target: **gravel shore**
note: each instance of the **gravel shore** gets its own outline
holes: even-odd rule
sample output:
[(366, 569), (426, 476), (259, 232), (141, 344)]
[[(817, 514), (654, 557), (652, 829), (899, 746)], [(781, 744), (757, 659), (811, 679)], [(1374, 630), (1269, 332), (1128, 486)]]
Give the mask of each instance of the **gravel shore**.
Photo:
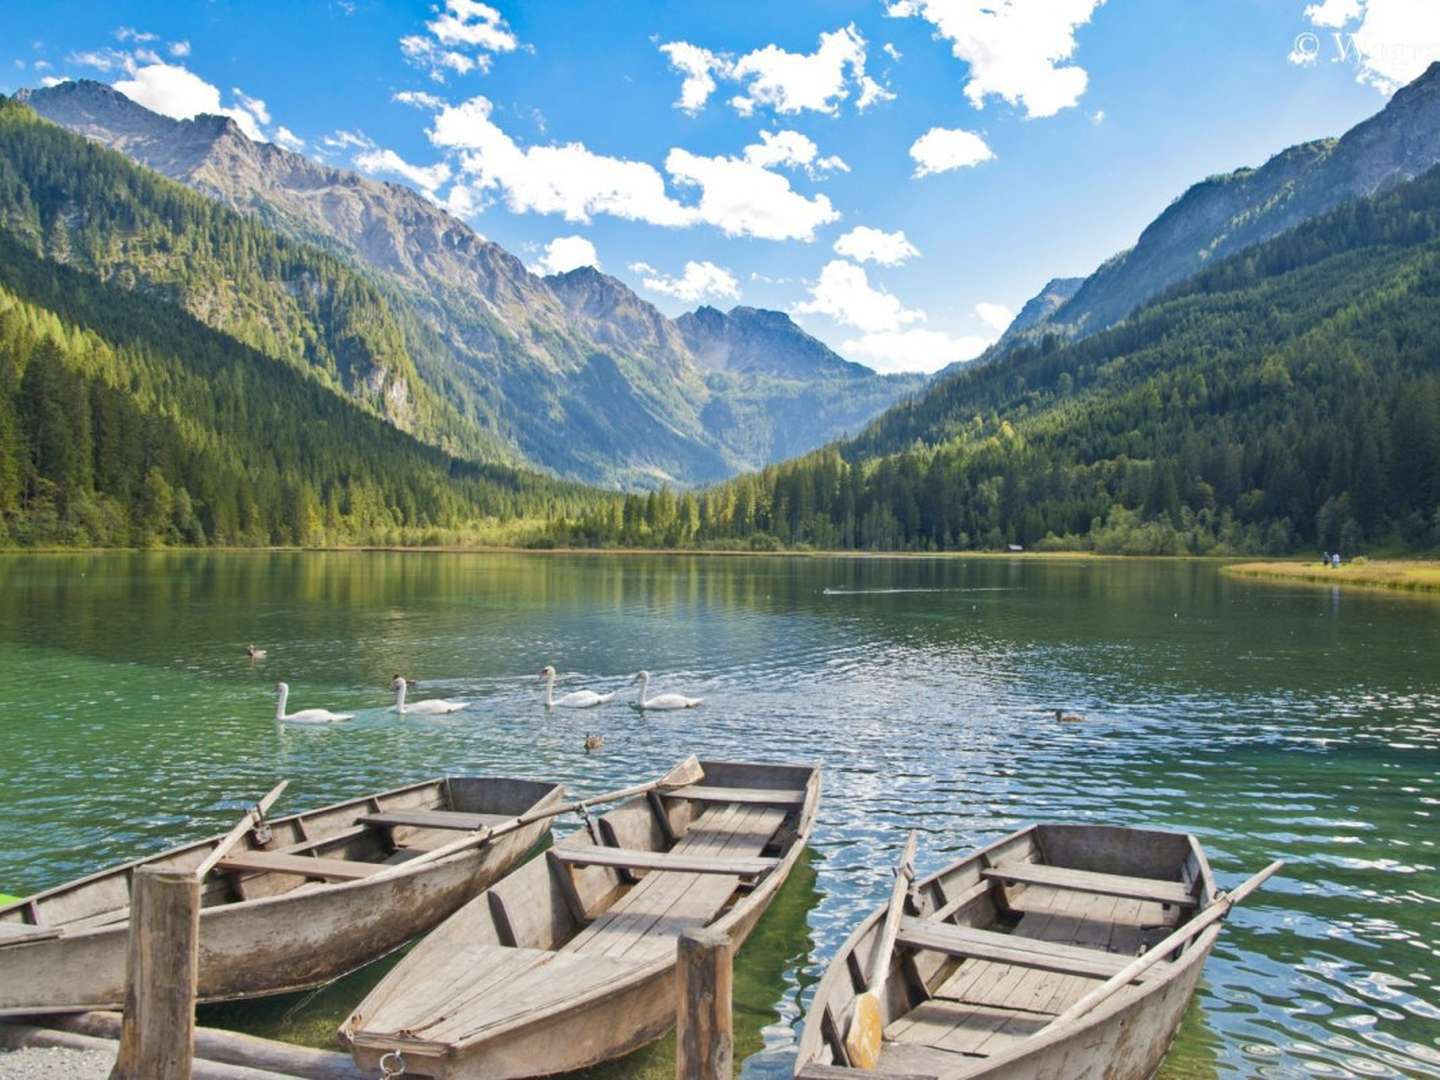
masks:
[(27, 1048), (12, 1052), (0, 1050), (0, 1080), (106, 1080), (114, 1063), (114, 1055), (99, 1051), (86, 1051), (56, 1048)]

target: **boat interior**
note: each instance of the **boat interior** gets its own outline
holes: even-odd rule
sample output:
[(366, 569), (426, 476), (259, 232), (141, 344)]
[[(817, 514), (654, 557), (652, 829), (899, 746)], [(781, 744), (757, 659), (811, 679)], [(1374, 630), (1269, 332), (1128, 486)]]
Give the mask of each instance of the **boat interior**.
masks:
[[(883, 1034), (879, 1072), (946, 1077), (971, 1075), (982, 1063), (1040, 1032), (1070, 1006), (1173, 931), (1214, 897), (1214, 881), (1200, 845), (1187, 835), (1096, 826), (1040, 825), (1030, 827), (914, 885), (902, 920), (882, 994)], [(868, 970), (884, 919), (872, 917), (845, 957), (847, 974), (819, 1005), (822, 1041), (819, 1062), (850, 1065), (844, 1042), (855, 995), (868, 989)], [(1184, 948), (1136, 980), (1163, 979)]]
[[(277, 896), (365, 878), (453, 840), (464, 833), (503, 823), (544, 801), (558, 800), (564, 792), (556, 784), (504, 778), (454, 777), (432, 780), (302, 813), (269, 819), (219, 862), (202, 884), (202, 906), (207, 908)], [(41, 892), (0, 908), (0, 946), (108, 927), (128, 920), (132, 872), (141, 864), (192, 870), (205, 860), (220, 838), (211, 837)]]
[(817, 776), (812, 768), (703, 762), (703, 782), (629, 800), (561, 840), (544, 855), (506, 877), (452, 916), (383, 981), (346, 1024), (348, 1034), (396, 1035), (438, 1047), (463, 1043), (612, 985), (617, 980), (672, 962), (680, 933), (716, 922), (751, 893), (792, 848), (802, 828), (802, 813)]

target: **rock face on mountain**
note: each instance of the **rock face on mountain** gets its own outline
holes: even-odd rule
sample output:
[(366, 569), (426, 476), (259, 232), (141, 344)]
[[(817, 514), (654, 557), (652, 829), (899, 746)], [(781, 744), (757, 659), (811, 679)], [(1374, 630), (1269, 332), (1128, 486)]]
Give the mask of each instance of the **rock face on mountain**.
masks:
[(675, 321), (690, 351), (708, 371), (741, 374), (761, 374), (789, 378), (864, 378), (875, 376), (870, 369), (844, 359), (796, 325), (789, 316), (781, 312), (738, 306), (726, 314), (711, 306), (704, 306), (680, 317)]
[(1134, 247), (1108, 260), (1075, 291), (1073, 297), (1045, 317), (1022, 323), (1034, 300), (1007, 331), (1002, 343), (1032, 340), (1050, 330), (1071, 336), (1086, 336), (1116, 324), (1145, 301), (1227, 255), (1272, 238), (1351, 199), (1372, 196), (1414, 178), (1440, 164), (1440, 62), (1398, 93), (1383, 110), (1340, 137), (1302, 144), (1280, 152), (1263, 165), (1209, 178), (1191, 187), (1144, 230)]
[[(19, 94), (36, 112), (296, 238), (339, 249), (375, 273), (397, 310), (407, 311), (406, 341), (421, 377), (489, 441), (499, 439), (525, 460), (585, 482), (624, 486), (706, 483), (817, 446), (851, 431), (916, 386), (916, 379), (884, 377), (842, 360), (778, 313), (747, 310), (743, 322), (776, 324), (769, 336), (747, 332), (746, 358), (733, 377), (717, 379), (715, 368), (695, 356), (680, 328), (618, 281), (589, 267), (543, 279), (519, 260), (405, 186), (375, 181), (248, 138), (228, 117), (203, 116), (181, 122), (155, 114), (101, 83), (82, 81)], [(773, 343), (776, 358), (764, 358), (762, 339)], [(844, 383), (834, 377), (841, 368), (854, 370)], [(784, 386), (761, 376), (784, 375)]]

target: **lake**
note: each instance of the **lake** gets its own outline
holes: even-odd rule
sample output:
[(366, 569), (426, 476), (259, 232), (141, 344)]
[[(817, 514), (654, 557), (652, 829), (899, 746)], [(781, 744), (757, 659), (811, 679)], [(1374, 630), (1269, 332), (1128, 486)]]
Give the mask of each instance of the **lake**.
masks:
[[(1222, 886), (1232, 886), (1277, 856), (1288, 869), (1231, 917), (1161, 1077), (1440, 1077), (1440, 601), (1229, 580), (1211, 562), (1000, 559), (783, 558), (385, 553), (199, 553), (0, 556), (1, 890), (20, 894), (223, 828), (281, 776), (292, 780), (279, 813), (443, 773), (518, 774), (561, 781), (586, 794), (653, 777), (684, 755), (820, 762), (825, 792), (811, 850), (736, 962), (736, 1029), (747, 1077), (788, 1077), (802, 1012), (825, 966), (856, 920), (883, 900), (907, 829), (922, 829), (918, 866), (925, 873), (1031, 820), (1088, 821), (1191, 830), (1204, 841)], [(312, 996), (204, 1010), (203, 1020), (321, 1044), (377, 975), (372, 969)], [(536, 672), (548, 662), (573, 677), (557, 689), (623, 687), (638, 668), (655, 673), (654, 689), (704, 696), (702, 709), (641, 717), (622, 705), (546, 716)], [(416, 697), (467, 697), (475, 707), (442, 719), (396, 718), (386, 686), (397, 670), (424, 682)], [(273, 684), (291, 683), (291, 705), (360, 712), (354, 723), (324, 730), (277, 727)], [(664, 1043), (592, 1076), (670, 1076), (674, 1071)], [(1084, 724), (1056, 724), (1055, 707), (1085, 714)], [(270, 654), (252, 667), (243, 650), (253, 640)], [(604, 749), (585, 753), (588, 733), (604, 735)]]

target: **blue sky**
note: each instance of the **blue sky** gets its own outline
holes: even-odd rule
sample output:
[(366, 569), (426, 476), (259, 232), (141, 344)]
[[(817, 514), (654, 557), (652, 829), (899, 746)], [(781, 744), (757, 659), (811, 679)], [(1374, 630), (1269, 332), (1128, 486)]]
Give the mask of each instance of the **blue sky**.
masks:
[(703, 302), (782, 308), (846, 356), (886, 370), (931, 369), (975, 354), (1049, 277), (1085, 274), (1123, 247), (1174, 197), (1203, 176), (1261, 162), (1288, 144), (1341, 132), (1382, 107), (1391, 92), (1440, 54), (1440, 4), (1432, 0), (818, 0), (754, 3), (478, 0), (165, 3), (10, 4), (0, 54), (0, 91), (60, 78), (98, 78), (173, 116), (226, 108), (258, 137), (294, 145), (306, 154), (421, 188), (536, 268), (562, 268), (593, 259), (672, 315)]

